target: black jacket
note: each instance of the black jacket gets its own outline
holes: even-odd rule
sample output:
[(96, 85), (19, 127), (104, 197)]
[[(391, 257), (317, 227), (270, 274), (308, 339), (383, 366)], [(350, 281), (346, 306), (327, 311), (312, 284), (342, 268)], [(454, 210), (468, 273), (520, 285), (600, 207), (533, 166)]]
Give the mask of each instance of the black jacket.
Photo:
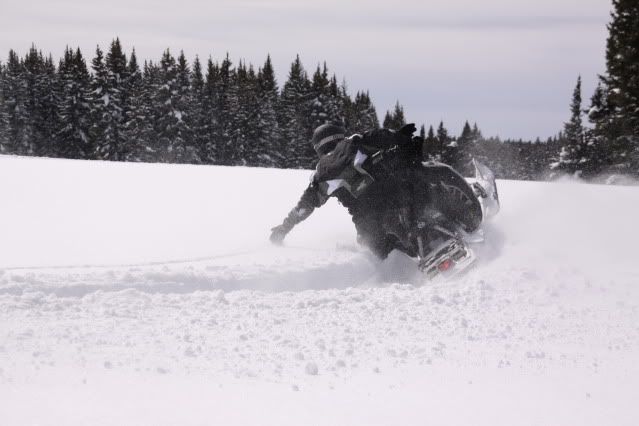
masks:
[(357, 228), (359, 234), (369, 234), (376, 226), (380, 216), (390, 205), (401, 205), (401, 194), (397, 193), (397, 186), (393, 180), (402, 178), (402, 174), (409, 168), (411, 162), (418, 161), (418, 142), (407, 136), (385, 129), (369, 131), (363, 135), (354, 135), (339, 142), (333, 151), (319, 159), (310, 184), (303, 193), (297, 205), (290, 212), (283, 222), (284, 227), (288, 231), (311, 215), (315, 208), (322, 206), (331, 196), (336, 197), (341, 204), (347, 208)]

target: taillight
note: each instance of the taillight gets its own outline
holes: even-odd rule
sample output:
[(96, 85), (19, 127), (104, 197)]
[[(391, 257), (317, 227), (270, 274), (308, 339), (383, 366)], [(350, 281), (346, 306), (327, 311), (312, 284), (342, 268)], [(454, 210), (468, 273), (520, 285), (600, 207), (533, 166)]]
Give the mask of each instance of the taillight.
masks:
[(453, 261), (451, 259), (447, 259), (443, 261), (438, 265), (438, 269), (442, 272), (449, 270), (453, 265)]

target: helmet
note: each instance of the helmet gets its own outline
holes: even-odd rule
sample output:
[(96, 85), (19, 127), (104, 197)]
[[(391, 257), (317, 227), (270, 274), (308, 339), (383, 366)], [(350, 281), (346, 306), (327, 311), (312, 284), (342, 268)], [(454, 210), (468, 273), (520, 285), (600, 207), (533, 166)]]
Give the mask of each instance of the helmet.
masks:
[(345, 139), (345, 129), (339, 125), (327, 123), (316, 128), (312, 137), (312, 145), (319, 156), (324, 155), (333, 150), (339, 141)]

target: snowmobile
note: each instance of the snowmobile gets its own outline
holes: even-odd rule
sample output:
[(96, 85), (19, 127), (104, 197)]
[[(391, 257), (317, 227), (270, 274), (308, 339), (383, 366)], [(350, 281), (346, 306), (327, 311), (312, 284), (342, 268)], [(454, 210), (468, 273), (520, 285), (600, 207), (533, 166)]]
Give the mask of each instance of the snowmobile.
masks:
[(483, 241), (483, 234), (479, 227), (483, 221), (495, 215), (500, 210), (499, 198), (493, 173), (484, 165), (473, 159), (475, 179), (469, 182), (452, 168), (442, 163), (426, 162), (411, 172), (407, 179), (398, 180), (399, 192), (404, 192), (406, 204), (387, 211), (384, 221), (384, 230), (388, 238), (394, 240), (394, 248), (412, 257), (417, 259), (419, 268), (429, 281), (447, 280), (465, 272), (476, 262), (477, 258), (472, 246)]

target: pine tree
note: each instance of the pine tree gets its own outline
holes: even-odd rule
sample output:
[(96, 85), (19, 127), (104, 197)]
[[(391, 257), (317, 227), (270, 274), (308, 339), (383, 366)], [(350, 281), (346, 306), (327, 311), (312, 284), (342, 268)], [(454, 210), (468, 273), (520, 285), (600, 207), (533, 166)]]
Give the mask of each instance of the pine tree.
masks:
[(210, 57), (207, 63), (207, 68), (203, 92), (202, 111), (203, 125), (202, 123), (203, 141), (204, 145), (201, 148), (200, 159), (206, 164), (221, 164), (222, 148), (222, 130), (220, 120), (220, 112), (218, 108), (220, 104), (219, 100), (220, 68), (218, 64), (214, 64)]
[(349, 130), (352, 132), (362, 134), (370, 130), (379, 129), (379, 123), (376, 110), (371, 100), (368, 92), (357, 92), (353, 106), (354, 112), (354, 122)]
[(175, 138), (173, 142), (177, 161), (183, 163), (195, 163), (199, 162), (199, 155), (193, 140), (192, 117), (194, 114), (193, 101), (191, 87), (191, 72), (183, 51), (181, 51), (177, 61), (177, 73), (174, 90), (172, 92), (174, 96), (174, 115), (177, 120)]
[(402, 107), (397, 100), (394, 109), (392, 113), (388, 112), (386, 113), (383, 124), (383, 127), (387, 129), (398, 130), (406, 124), (403, 107)]
[(28, 154), (31, 148), (32, 130), (29, 121), (27, 106), (27, 90), (25, 82), (25, 72), (24, 65), (15, 51), (10, 50), (8, 60), (5, 71), (5, 77), (3, 81), (2, 88), (3, 95), (8, 125), (7, 131), (8, 135), (8, 141), (5, 145), (4, 151), (19, 155)]
[(607, 42), (606, 58), (607, 70), (605, 81), (608, 87), (608, 102), (612, 105), (615, 121), (622, 136), (639, 137), (639, 81), (637, 77), (639, 73), (639, 17), (639, 3), (633, 0), (613, 0), (612, 21), (609, 25), (609, 36)]
[(474, 143), (480, 142), (479, 141), (484, 138), (483, 137), (482, 134), (477, 125), (477, 123), (474, 123), (471, 134), (471, 138)]
[(42, 69), (35, 81), (36, 109), (33, 114), (33, 120), (36, 133), (35, 146), (35, 151), (36, 155), (50, 157), (56, 156), (57, 152), (56, 133), (60, 125), (59, 113), (60, 95), (60, 89), (57, 73), (51, 54), (42, 63)]
[(25, 122), (23, 138), (20, 144), (23, 150), (20, 154), (27, 155), (37, 155), (40, 149), (40, 144), (42, 143), (40, 111), (41, 112), (39, 83), (41, 76), (44, 71), (44, 59), (41, 53), (32, 45), (22, 62), (24, 71), (22, 75), (21, 82), (24, 86), (24, 93), (25, 97), (24, 112)]
[[(584, 130), (586, 143), (590, 147), (590, 151), (592, 162), (593, 172), (599, 172), (606, 168), (612, 164), (609, 140), (606, 136), (610, 134), (610, 129), (612, 125), (610, 111), (607, 103), (606, 92), (602, 82), (599, 82), (590, 100), (590, 106), (586, 112), (587, 117), (589, 121), (594, 127)], [(557, 143), (553, 138), (548, 144)]]
[(75, 52), (67, 47), (63, 59), (60, 63), (58, 72), (61, 90), (61, 100), (59, 108), (60, 122), (56, 136), (57, 144), (56, 155), (65, 158), (86, 159), (91, 157), (93, 150), (89, 140), (90, 115), (89, 94), (90, 76), (84, 59), (79, 48)]
[(195, 151), (197, 155), (197, 161), (200, 163), (206, 163), (206, 147), (208, 140), (208, 131), (205, 94), (205, 86), (201, 63), (196, 55), (191, 72), (191, 100), (192, 104), (190, 109), (193, 134), (193, 143)]
[(426, 160), (439, 161), (441, 160), (441, 148), (439, 144), (438, 140), (435, 136), (433, 126), (430, 124), (429, 129), (424, 141), (423, 152), (424, 157)]
[(254, 72), (251, 70), (252, 76), (250, 76), (249, 71), (244, 63), (240, 61), (238, 67), (232, 75), (231, 89), (229, 98), (230, 102), (229, 104), (230, 108), (228, 117), (228, 160), (230, 165), (241, 165), (254, 164), (251, 147), (253, 141), (251, 136), (254, 132), (251, 116), (256, 113), (257, 108), (256, 103), (256, 85)]
[(89, 132), (91, 145), (96, 149), (90, 158), (103, 159), (112, 159), (115, 155), (115, 142), (114, 127), (112, 122), (114, 118), (109, 107), (110, 99), (109, 78), (102, 51), (99, 46), (96, 49), (95, 57), (92, 61), (93, 77), (91, 81), (90, 103), (91, 115), (91, 125)]
[(455, 167), (457, 163), (457, 158), (458, 150), (457, 143), (454, 139), (450, 137), (448, 131), (444, 126), (443, 121), (440, 121), (437, 131), (437, 144), (441, 154), (441, 161), (451, 166), (451, 167)]
[(108, 144), (102, 144), (98, 141), (98, 151), (101, 158), (106, 159), (121, 161), (125, 159), (127, 155), (127, 148), (125, 131), (127, 111), (129, 107), (129, 102), (127, 86), (128, 82), (127, 60), (117, 37), (111, 44), (109, 51), (106, 56), (105, 64), (107, 69), (107, 75), (106, 94), (108, 94), (108, 103), (106, 106), (108, 113), (111, 117), (109, 120), (109, 132), (112, 139)]
[(278, 120), (283, 141), (282, 146), (288, 154), (286, 159), (285, 168), (309, 168), (314, 164), (316, 155), (309, 141), (311, 136), (305, 124), (308, 116), (308, 98), (310, 90), (310, 83), (298, 55), (291, 65), (287, 80), (283, 86), (278, 113)]
[(127, 66), (128, 80), (126, 84), (128, 95), (127, 109), (125, 113), (124, 120), (125, 137), (127, 146), (126, 153), (126, 161), (141, 161), (150, 162), (156, 160), (153, 149), (150, 142), (153, 138), (153, 120), (154, 114), (152, 110), (152, 91), (155, 87), (153, 81), (150, 77), (151, 73), (148, 62), (144, 64), (144, 74), (142, 73), (138, 64), (135, 49), (133, 49)]
[(126, 129), (127, 125), (125, 121), (129, 102), (126, 92), (128, 75), (126, 57), (122, 51), (119, 39), (116, 38), (111, 44), (109, 51), (105, 59), (99, 45), (96, 49), (96, 55), (92, 62), (94, 75), (92, 80), (90, 97), (92, 124), (89, 132), (95, 151), (94, 157), (98, 159), (121, 161), (130, 156), (126, 151), (128, 147), (126, 141)]
[(606, 107), (598, 112), (608, 117), (600, 116), (596, 123), (593, 136), (605, 140), (609, 154), (607, 161), (614, 169), (624, 172), (639, 174), (639, 78), (639, 49), (635, 46), (639, 46), (639, 4), (634, 0), (613, 0), (612, 20), (608, 27), (609, 31), (606, 52), (607, 73), (601, 77), (605, 100), (601, 103)]
[(327, 123), (343, 124), (343, 118), (339, 110), (339, 91), (335, 77), (329, 80), (327, 66), (325, 62), (322, 68), (318, 65), (312, 79), (309, 103), (309, 119), (306, 125), (306, 134), (311, 136), (315, 128)]
[(234, 131), (234, 124), (232, 112), (238, 110), (235, 80), (235, 69), (232, 68), (232, 64), (227, 53), (219, 68), (219, 76), (216, 87), (216, 101), (217, 121), (219, 133), (216, 142), (218, 150), (220, 164), (231, 165), (239, 158), (235, 151), (235, 147), (231, 138)]
[(472, 172), (472, 163), (471, 165), (473, 146), (473, 132), (468, 122), (466, 120), (461, 133), (457, 140), (457, 153), (453, 167), (465, 176), (469, 176)]
[(4, 97), (4, 92), (3, 88), (6, 77), (6, 70), (4, 64), (0, 63), (0, 154), (4, 154), (9, 153), (10, 149), (9, 142), (9, 129), (8, 116), (7, 109)]
[(259, 106), (258, 115), (256, 118), (256, 130), (255, 149), (257, 156), (258, 165), (267, 167), (284, 166), (283, 156), (284, 152), (281, 148), (280, 143), (280, 134), (277, 116), (277, 109), (279, 100), (278, 89), (274, 71), (271, 61), (270, 55), (268, 55), (263, 67), (258, 71), (258, 98)]
[(552, 164), (550, 168), (579, 176), (592, 171), (591, 159), (589, 149), (584, 137), (584, 130), (581, 117), (582, 111), (581, 105), (582, 101), (581, 94), (581, 78), (579, 76), (574, 90), (570, 108), (571, 114), (571, 120), (564, 125), (565, 142), (560, 151), (558, 161)]
[(158, 88), (155, 92), (153, 102), (155, 117), (154, 124), (158, 151), (163, 154), (160, 159), (167, 162), (184, 162), (189, 160), (190, 152), (188, 148), (191, 138), (191, 130), (187, 121), (186, 98), (189, 89), (188, 84), (189, 69), (183, 54), (180, 55), (177, 62), (168, 49), (163, 54), (158, 71)]

